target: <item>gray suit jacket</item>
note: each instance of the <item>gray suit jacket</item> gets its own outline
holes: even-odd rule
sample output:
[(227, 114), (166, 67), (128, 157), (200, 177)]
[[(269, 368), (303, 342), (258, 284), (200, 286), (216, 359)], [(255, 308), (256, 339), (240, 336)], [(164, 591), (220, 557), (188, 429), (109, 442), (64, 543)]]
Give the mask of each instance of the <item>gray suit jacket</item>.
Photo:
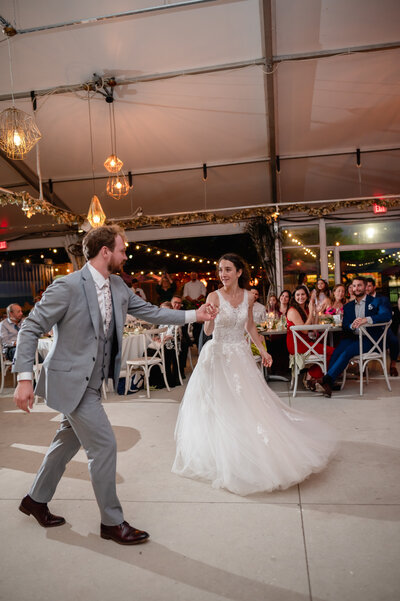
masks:
[[(36, 389), (36, 393), (45, 398), (49, 406), (62, 412), (69, 413), (76, 407), (84, 393), (94, 365), (93, 357), (97, 355), (100, 320), (100, 312), (95, 284), (86, 264), (81, 270), (56, 280), (48, 287), (41, 300), (34, 307), (24, 322), (18, 336), (17, 348), (12, 372), (32, 372), (38, 339), (44, 333), (53, 329), (54, 343), (44, 362)], [(123, 329), (127, 313), (152, 323), (167, 323), (182, 326), (185, 322), (185, 312), (168, 309), (161, 309), (144, 301), (130, 290), (119, 276), (111, 275), (110, 280), (114, 312), (116, 343), (110, 366), (115, 385), (117, 384), (120, 370)]]

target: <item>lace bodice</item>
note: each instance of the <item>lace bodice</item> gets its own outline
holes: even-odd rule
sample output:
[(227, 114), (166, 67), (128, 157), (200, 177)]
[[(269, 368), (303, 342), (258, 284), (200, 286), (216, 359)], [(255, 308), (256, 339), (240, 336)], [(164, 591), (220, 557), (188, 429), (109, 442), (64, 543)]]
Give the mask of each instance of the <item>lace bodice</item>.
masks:
[(244, 297), (242, 302), (235, 308), (223, 297), (222, 293), (218, 290), (217, 292), (219, 299), (219, 312), (215, 320), (213, 336), (213, 340), (218, 343), (219, 342), (235, 344), (244, 342), (244, 337), (245, 325), (248, 315), (248, 294), (246, 290), (244, 290)]

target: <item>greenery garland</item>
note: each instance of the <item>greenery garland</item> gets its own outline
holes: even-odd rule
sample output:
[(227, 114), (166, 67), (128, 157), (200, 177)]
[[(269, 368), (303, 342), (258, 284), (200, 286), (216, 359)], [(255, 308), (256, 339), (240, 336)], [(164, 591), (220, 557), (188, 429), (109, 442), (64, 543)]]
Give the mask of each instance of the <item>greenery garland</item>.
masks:
[[(166, 228), (187, 224), (216, 223), (220, 224), (246, 221), (256, 218), (263, 218), (269, 224), (276, 220), (278, 215), (273, 207), (257, 207), (259, 208), (244, 209), (225, 215), (210, 212), (208, 213), (201, 212), (179, 215), (173, 215), (164, 217), (143, 215), (130, 219), (117, 221), (108, 219), (107, 224), (118, 223), (122, 228), (130, 230), (156, 226)], [(76, 225), (81, 226), (86, 217), (59, 208), (46, 201), (32, 198), (27, 192), (4, 192), (0, 193), (0, 207), (9, 204), (13, 204), (21, 207), (25, 212), (29, 212), (33, 215), (37, 213), (51, 215), (59, 224)], [(385, 199), (379, 199), (373, 198), (361, 200), (346, 200), (333, 202), (318, 206), (294, 203), (281, 208), (283, 213), (302, 212), (312, 217), (321, 217), (329, 215), (343, 208), (365, 209), (375, 204), (389, 208), (400, 207), (400, 197)]]

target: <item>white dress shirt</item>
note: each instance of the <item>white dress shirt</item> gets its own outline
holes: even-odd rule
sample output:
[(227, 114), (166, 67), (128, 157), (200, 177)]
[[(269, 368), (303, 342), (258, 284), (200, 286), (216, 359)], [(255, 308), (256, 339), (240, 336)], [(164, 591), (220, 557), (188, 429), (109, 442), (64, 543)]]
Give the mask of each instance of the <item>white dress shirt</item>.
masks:
[(196, 279), (195, 281), (191, 281), (187, 282), (184, 286), (183, 295), (185, 297), (189, 297), (195, 300), (199, 297), (206, 295), (206, 288), (200, 280)]

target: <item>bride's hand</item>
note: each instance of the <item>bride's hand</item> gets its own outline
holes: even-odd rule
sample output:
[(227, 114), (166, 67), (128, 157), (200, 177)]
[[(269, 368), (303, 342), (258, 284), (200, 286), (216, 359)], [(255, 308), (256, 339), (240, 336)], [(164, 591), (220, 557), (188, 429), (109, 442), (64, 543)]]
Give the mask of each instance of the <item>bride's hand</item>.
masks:
[(213, 303), (207, 302), (199, 307), (196, 311), (196, 320), (201, 322), (206, 321), (214, 320), (218, 313), (218, 309)]
[(266, 367), (271, 367), (271, 366), (273, 362), (272, 356), (267, 352), (264, 349), (263, 352), (261, 354), (262, 360), (262, 364)]

